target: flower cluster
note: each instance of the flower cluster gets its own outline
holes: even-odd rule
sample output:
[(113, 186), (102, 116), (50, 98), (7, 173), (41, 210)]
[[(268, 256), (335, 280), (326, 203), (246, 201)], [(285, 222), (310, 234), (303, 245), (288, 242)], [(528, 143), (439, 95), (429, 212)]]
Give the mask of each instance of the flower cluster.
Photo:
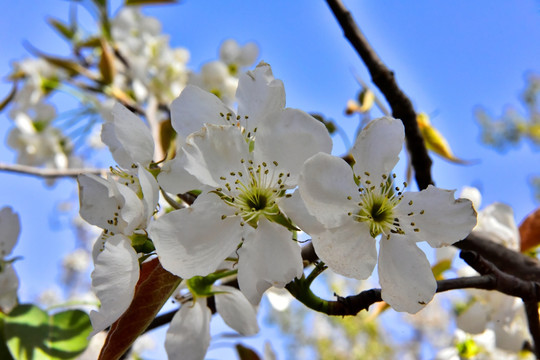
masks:
[[(331, 155), (332, 141), (324, 124), (301, 110), (286, 108), (283, 82), (274, 78), (270, 65), (262, 62), (254, 70), (240, 75), (235, 96), (238, 105), (236, 111), (214, 94), (189, 84), (171, 104), (171, 123), (177, 135), (175, 157), (158, 165), (154, 161), (154, 142), (148, 128), (138, 117), (122, 106), (116, 105), (110, 120), (103, 125), (101, 137), (119, 165), (107, 179), (89, 175), (79, 175), (81, 216), (104, 231), (94, 249), (93, 287), (102, 304), (101, 309), (91, 314), (94, 332), (100, 331), (121, 315), (129, 306), (139, 274), (139, 262), (156, 253), (164, 269), (183, 279), (182, 307), (173, 318), (166, 340), (168, 354), (189, 353), (194, 360), (204, 357), (210, 342), (208, 297), (214, 296), (217, 309), (227, 324), (243, 335), (252, 335), (258, 331), (255, 308), (265, 291), (273, 286), (280, 288), (303, 275), (303, 262), (296, 232), (302, 230), (310, 234), (317, 254), (335, 272), (352, 278), (365, 279), (370, 275), (377, 261), (376, 238), (381, 238), (378, 260), (383, 299), (398, 311), (418, 312), (433, 297), (436, 285), (427, 259), (415, 242), (426, 241), (433, 247), (446, 246), (465, 237), (477, 222), (470, 200), (454, 199), (453, 192), (430, 187), (419, 193), (405, 192), (394, 184), (393, 168), (403, 145), (404, 136), (402, 122), (388, 117), (374, 120), (359, 135), (352, 152), (355, 161), (352, 167), (340, 158)], [(159, 187), (174, 210), (158, 212)], [(243, 63), (228, 51), (222, 57), (230, 69)], [(229, 276), (237, 276), (239, 290), (222, 283)], [(191, 194), (191, 201), (179, 194)], [(226, 42), (227, 47), (243, 52)]]

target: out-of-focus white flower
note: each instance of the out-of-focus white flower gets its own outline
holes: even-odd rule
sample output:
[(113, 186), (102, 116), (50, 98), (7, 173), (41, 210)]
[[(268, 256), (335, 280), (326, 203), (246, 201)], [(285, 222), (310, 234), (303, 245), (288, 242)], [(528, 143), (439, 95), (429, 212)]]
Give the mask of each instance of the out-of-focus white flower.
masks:
[(404, 139), (404, 130), (402, 122), (389, 117), (372, 120), (359, 135), (351, 152), (355, 160), (352, 169), (343, 159), (322, 153), (316, 155), (305, 162), (299, 179), (299, 191), (309, 212), (325, 226), (326, 231), (312, 235), (313, 245), (319, 257), (333, 270), (345, 276), (361, 279), (367, 278), (372, 272), (377, 260), (376, 237), (381, 236), (378, 263), (379, 278), (382, 290), (382, 298), (396, 310), (416, 313), (431, 300), (436, 290), (436, 282), (425, 254), (417, 247), (416, 242), (427, 241), (433, 248), (447, 246), (466, 237), (476, 223), (476, 214), (470, 201), (463, 199), (454, 200), (453, 191), (439, 189), (432, 186), (418, 193), (402, 192), (398, 187), (394, 187), (392, 170), (399, 159), (398, 155), (402, 148)]
[(56, 114), (54, 107), (44, 103), (39, 103), (22, 111), (12, 111), (10, 115), (14, 118), (15, 126), (8, 135), (7, 143), (9, 147), (17, 151), (17, 162), (20, 164), (34, 166), (44, 166), (50, 168), (64, 169), (69, 167), (69, 158), (71, 151), (71, 145), (68, 139), (62, 134), (60, 130), (52, 125), (51, 121), (55, 118)]
[(292, 295), (286, 290), (277, 288), (272, 288), (265, 293), (272, 307), (276, 310), (281, 312), (286, 310), (290, 305), (293, 299)]
[(81, 273), (87, 270), (87, 269), (90, 264), (90, 256), (87, 250), (79, 248), (65, 256), (62, 263), (65, 271), (72, 272)]
[(64, 297), (62, 295), (62, 290), (57, 286), (53, 286), (46, 289), (42, 292), (39, 295), (37, 301), (41, 304), (46, 307), (49, 307), (57, 305), (63, 302), (64, 301)]
[(496, 338), (494, 331), (488, 329), (481, 333), (476, 335), (470, 335), (459, 329), (456, 329), (452, 346), (441, 349), (435, 356), (434, 360), (460, 360), (464, 359), (487, 360), (491, 360), (495, 359), (499, 360), (530, 360), (534, 359), (533, 354), (517, 354), (517, 352), (510, 353), (499, 349), (495, 346)]
[(219, 51), (220, 55), (220, 60), (227, 65), (230, 75), (237, 76), (245, 68), (254, 64), (259, 54), (259, 47), (253, 42), (247, 42), (244, 46), (240, 46), (236, 40), (232, 39), (227, 39), (222, 44)]
[(199, 73), (190, 73), (189, 83), (197, 86), (215, 95), (223, 101), (227, 106), (231, 106), (235, 101), (235, 95), (239, 82), (239, 76), (244, 73), (244, 69), (253, 65), (257, 58), (259, 50), (255, 43), (250, 42), (241, 47), (234, 39), (228, 39), (223, 42), (219, 50), (220, 59), (208, 62), (203, 65)]
[(20, 232), (20, 220), (18, 214), (13, 211), (10, 207), (3, 207), (0, 211), (0, 311), (4, 312), (8, 312), (17, 305), (17, 293), (19, 285), (19, 281), (12, 264), (13, 260), (6, 259), (11, 253), (18, 239)]
[(219, 60), (215, 60), (204, 64), (201, 68), (200, 73), (191, 75), (189, 83), (207, 91), (213, 94), (222, 100), (224, 104), (230, 106), (234, 103), (236, 90), (238, 85), (238, 78), (230, 75), (227, 64)]
[(31, 58), (13, 63), (14, 73), (17, 78), (23, 78), (24, 84), (16, 93), (13, 103), (14, 110), (19, 111), (23, 111), (37, 104), (53, 89), (66, 77), (66, 73), (58, 67), (52, 65), (44, 59), (40, 58)]
[[(115, 86), (133, 90), (138, 101), (146, 101), (151, 94), (161, 102), (168, 104), (178, 96), (187, 83), (188, 79), (188, 70), (186, 66), (189, 59), (189, 54), (188, 50), (181, 48), (170, 49), (168, 36), (161, 34), (161, 23), (157, 19), (143, 15), (138, 7), (126, 7), (121, 9), (111, 23), (111, 32), (119, 51), (128, 63), (126, 68), (119, 60), (115, 66), (121, 70), (118, 77), (115, 81)], [(130, 83), (123, 83), (129, 79)]]

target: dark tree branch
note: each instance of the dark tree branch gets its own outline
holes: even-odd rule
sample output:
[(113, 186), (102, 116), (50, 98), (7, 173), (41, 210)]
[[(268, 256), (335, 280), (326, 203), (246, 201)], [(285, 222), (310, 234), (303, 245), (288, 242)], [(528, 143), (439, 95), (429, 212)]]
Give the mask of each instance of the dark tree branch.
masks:
[(529, 331), (533, 340), (533, 351), (537, 359), (540, 359), (540, 320), (538, 310), (538, 304), (537, 300), (524, 300), (524, 304), (527, 317), (528, 327), (529, 327)]
[(462, 251), (460, 257), (478, 272), (482, 275), (487, 276), (494, 276), (496, 280), (496, 285), (495, 290), (511, 296), (519, 297), (525, 300), (540, 300), (537, 295), (540, 295), (537, 291), (537, 283), (532, 281), (524, 280), (502, 271), (477, 253), (472, 251)]
[[(364, 291), (356, 295), (345, 297), (337, 296), (337, 300), (333, 301), (328, 301), (320, 298), (313, 294), (307, 285), (303, 283), (303, 278), (289, 283), (286, 287), (292, 295), (305, 305), (313, 310), (334, 316), (354, 316), (363, 310), (368, 310), (371, 305), (382, 300), (380, 289), (372, 289)], [(498, 285), (496, 276), (492, 275), (479, 276), (451, 279), (437, 281), (437, 293), (451, 290), (471, 288), (490, 290), (497, 290)]]
[(537, 259), (529, 257), (520, 253), (507, 248), (488, 239), (472, 233), (466, 239), (453, 244), (458, 248), (462, 250), (468, 250), (473, 251), (479, 254), (485, 259), (495, 265), (499, 270), (523, 280), (527, 280), (540, 282), (540, 263)]
[(431, 166), (432, 162), (428, 154), (422, 137), (419, 131), (416, 119), (416, 113), (410, 100), (407, 96), (399, 87), (397, 83), (393, 72), (388, 69), (372, 48), (367, 40), (355, 22), (352, 16), (340, 0), (326, 0), (340, 25), (343, 30), (345, 36), (349, 41), (363, 61), (370, 73), (373, 82), (379, 89), (385, 97), (392, 109), (392, 116), (403, 121), (407, 142), (407, 146), (411, 156), (411, 162), (415, 172), (416, 181), (419, 189), (425, 189), (429, 184), (433, 184), (431, 173)]

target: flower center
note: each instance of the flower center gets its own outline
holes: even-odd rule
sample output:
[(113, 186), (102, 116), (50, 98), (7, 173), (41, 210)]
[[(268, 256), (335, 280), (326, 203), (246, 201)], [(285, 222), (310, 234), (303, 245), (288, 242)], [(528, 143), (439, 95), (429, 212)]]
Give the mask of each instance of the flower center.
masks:
[[(404, 232), (400, 227), (399, 220), (395, 215), (395, 208), (402, 198), (402, 193), (398, 187), (393, 188), (393, 179), (395, 175), (391, 178), (386, 175), (382, 175), (383, 180), (377, 185), (373, 185), (370, 179), (370, 174), (365, 171), (366, 180), (360, 181), (360, 185), (358, 189), (360, 201), (358, 202), (359, 210), (355, 213), (349, 213), (356, 221), (369, 223), (370, 235), (374, 238), (380, 234), (384, 234), (389, 238), (391, 233), (396, 233), (403, 234)], [(348, 199), (353, 200), (350, 196)]]
[[(280, 216), (280, 210), (276, 202), (279, 198), (290, 195), (285, 193), (286, 188), (283, 180), (291, 175), (277, 172), (278, 164), (275, 160), (270, 167), (265, 161), (255, 166), (252, 160), (245, 161), (241, 159), (241, 164), (244, 171), (231, 172), (226, 176), (219, 177), (223, 182), (223, 186), (212, 191), (219, 196), (228, 205), (236, 209), (234, 216), (239, 216), (242, 220), (240, 225), (247, 223), (256, 229), (260, 216), (263, 216), (274, 222), (275, 218)], [(228, 217), (232, 215), (222, 215), (222, 220)]]

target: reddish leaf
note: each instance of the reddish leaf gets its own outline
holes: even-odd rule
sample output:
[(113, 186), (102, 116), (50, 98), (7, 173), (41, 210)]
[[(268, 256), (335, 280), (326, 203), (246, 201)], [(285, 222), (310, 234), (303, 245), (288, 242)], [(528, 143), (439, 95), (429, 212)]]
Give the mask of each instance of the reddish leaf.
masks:
[(525, 252), (536, 247), (540, 244), (540, 209), (537, 210), (528, 215), (522, 223), (519, 228), (520, 235), (521, 239), (521, 252)]
[(253, 350), (239, 343), (238, 342), (235, 346), (238, 353), (239, 357), (240, 360), (259, 360), (261, 359), (259, 355)]
[(137, 338), (150, 324), (164, 304), (169, 298), (180, 282), (180, 278), (163, 269), (157, 258), (142, 264), (142, 267), (139, 280), (136, 286), (134, 297), (130, 306), (122, 316), (112, 325), (100, 354), (99, 360), (115, 360), (120, 358), (129, 348)]

